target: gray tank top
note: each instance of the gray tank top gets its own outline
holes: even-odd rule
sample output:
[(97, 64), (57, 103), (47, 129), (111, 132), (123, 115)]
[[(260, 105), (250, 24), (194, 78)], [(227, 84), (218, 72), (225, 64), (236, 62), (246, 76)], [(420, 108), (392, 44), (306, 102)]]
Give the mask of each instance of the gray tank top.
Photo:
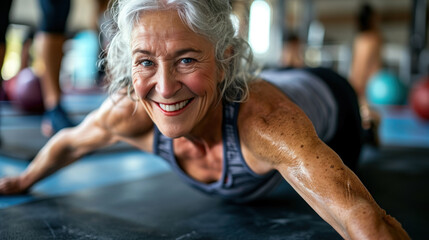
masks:
[[(165, 159), (184, 181), (193, 187), (210, 195), (216, 195), (226, 199), (238, 202), (243, 202), (255, 199), (269, 192), (279, 184), (283, 179), (279, 172), (273, 171), (262, 176), (255, 173), (248, 167), (242, 155), (241, 150), (237, 126), (237, 117), (240, 104), (223, 102), (223, 109), (222, 135), (223, 139), (223, 168), (222, 177), (216, 182), (208, 184), (202, 183), (189, 176), (180, 168), (174, 155), (173, 143), (171, 139), (161, 134), (159, 130), (155, 127), (154, 138), (154, 153)], [(335, 133), (337, 122), (337, 106), (334, 98), (329, 90), (329, 87), (319, 78), (302, 70), (290, 70), (286, 71), (267, 71), (262, 73), (261, 76), (279, 88), (304, 111), (312, 122), (320, 138), (325, 141), (329, 141)]]
[(241, 150), (237, 127), (237, 118), (239, 107), (239, 103), (228, 103), (224, 102), (223, 109), (222, 135), (223, 141), (223, 170), (221, 178), (216, 182), (208, 184), (202, 183), (189, 176), (180, 168), (174, 155), (172, 139), (165, 136), (155, 127), (153, 152), (167, 161), (175, 172), (188, 184), (197, 189), (211, 195), (216, 195), (228, 200), (239, 202), (244, 202), (252, 200), (272, 190), (283, 179), (277, 171), (273, 171), (264, 175), (258, 175), (251, 170), (246, 163), (242, 155)]

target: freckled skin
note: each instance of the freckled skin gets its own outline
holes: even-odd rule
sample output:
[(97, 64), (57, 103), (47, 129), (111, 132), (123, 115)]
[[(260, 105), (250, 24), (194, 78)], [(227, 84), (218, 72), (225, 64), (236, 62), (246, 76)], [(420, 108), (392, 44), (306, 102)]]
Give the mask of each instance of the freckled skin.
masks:
[[(268, 83), (261, 81), (252, 85), (250, 99), (242, 105), (238, 121), (243, 154), (250, 167), (256, 172), (262, 174), (274, 169), (278, 170), (282, 175), (319, 215), (333, 227), (346, 239), (410, 239), (406, 233), (395, 219), (387, 215), (376, 203), (359, 179), (342, 161), (337, 154), (333, 151), (318, 138), (313, 127), (303, 112), (299, 109), (279, 91)], [(271, 128), (279, 121), (283, 123), (281, 128)], [(260, 116), (264, 116), (263, 122)]]
[[(174, 137), (175, 154), (183, 170), (196, 180), (207, 183), (219, 180), (222, 170), (222, 104), (218, 103), (219, 98), (216, 85), (222, 78), (222, 73), (216, 69), (212, 47), (205, 42), (200, 46), (193, 40), (205, 40), (200, 36), (191, 32), (183, 25), (173, 11), (164, 11), (151, 16), (150, 21), (141, 21), (148, 24), (134, 32), (132, 43), (133, 49), (138, 49), (133, 61), (133, 81), (139, 101), (133, 101), (122, 93), (107, 99), (100, 108), (93, 112), (77, 127), (63, 130), (56, 135), (46, 144), (22, 175), (0, 179), (0, 194), (14, 194), (24, 192), (41, 179), (70, 164), (91, 151), (122, 141), (126, 142), (146, 152), (152, 152), (154, 122), (165, 133)], [(258, 174), (263, 174), (274, 169), (278, 170), (282, 175), (316, 212), (346, 239), (409, 239), (406, 233), (395, 219), (389, 216), (379, 207), (354, 173), (345, 166), (339, 156), (318, 138), (313, 127), (305, 114), (282, 93), (266, 81), (251, 82), (249, 99), (241, 105), (238, 118), (238, 125), (243, 156), (251, 169)], [(194, 98), (192, 105), (179, 116), (165, 116), (154, 101), (176, 102), (190, 97)], [(182, 65), (182, 55), (176, 57), (174, 53), (183, 48), (188, 49), (196, 49), (198, 54), (192, 53), (196, 60), (190, 69)], [(138, 64), (148, 58), (156, 65), (147, 64), (146, 68)], [(163, 29), (156, 28), (162, 22)], [(157, 36), (164, 41), (155, 41)], [(152, 54), (141, 53), (147, 50)]]

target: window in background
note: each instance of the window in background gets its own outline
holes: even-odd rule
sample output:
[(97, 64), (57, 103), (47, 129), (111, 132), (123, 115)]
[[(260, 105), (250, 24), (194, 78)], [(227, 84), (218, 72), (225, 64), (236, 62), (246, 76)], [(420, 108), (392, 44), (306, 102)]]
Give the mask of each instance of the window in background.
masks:
[(264, 54), (268, 51), (270, 43), (270, 30), (271, 10), (270, 6), (266, 1), (260, 0), (255, 0), (252, 4), (250, 8), (249, 31), (249, 42), (255, 54)]

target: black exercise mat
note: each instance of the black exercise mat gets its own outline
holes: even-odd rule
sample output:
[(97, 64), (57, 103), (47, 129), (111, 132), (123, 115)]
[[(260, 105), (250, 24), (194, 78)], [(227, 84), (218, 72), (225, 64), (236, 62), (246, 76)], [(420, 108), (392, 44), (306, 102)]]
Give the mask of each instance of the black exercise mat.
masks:
[(285, 194), (272, 194), (269, 198), (250, 204), (239, 205), (222, 201), (199, 193), (185, 185), (173, 173), (166, 173), (150, 178), (128, 183), (91, 190), (84, 191), (68, 196), (45, 199), (22, 205), (0, 210), (0, 239), (159, 239), (342, 239), (335, 231), (308, 207), (306, 203), (290, 189), (286, 189)]
[[(172, 172), (141, 180), (91, 190), (87, 190), (61, 197), (47, 198), (38, 201), (0, 210), (0, 239), (182, 239), (342, 239), (339, 235), (312, 210), (285, 182), (273, 194), (253, 203), (240, 205), (226, 202), (202, 194), (185, 185)], [(390, 214), (398, 219), (413, 239), (425, 239), (427, 235), (429, 193), (427, 189), (429, 182), (429, 149), (380, 149), (366, 155), (366, 160), (361, 164), (358, 174), (379, 204)]]

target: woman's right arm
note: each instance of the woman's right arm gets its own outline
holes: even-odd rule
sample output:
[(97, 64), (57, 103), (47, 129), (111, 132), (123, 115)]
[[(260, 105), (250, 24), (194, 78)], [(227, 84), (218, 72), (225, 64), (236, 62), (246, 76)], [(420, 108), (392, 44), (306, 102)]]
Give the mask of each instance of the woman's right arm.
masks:
[[(0, 179), (0, 195), (6, 195), (23, 193), (36, 183), (64, 167), (76, 161), (86, 154), (100, 148), (108, 146), (122, 139), (120, 132), (126, 130), (123, 126), (127, 126), (122, 122), (129, 118), (130, 111), (125, 110), (132, 107), (120, 106), (122, 101), (130, 101), (123, 98), (114, 103), (109, 97), (101, 107), (88, 115), (78, 126), (62, 130), (55, 135), (47, 142), (24, 172), (19, 176)], [(115, 104), (119, 102), (119, 106)]]

